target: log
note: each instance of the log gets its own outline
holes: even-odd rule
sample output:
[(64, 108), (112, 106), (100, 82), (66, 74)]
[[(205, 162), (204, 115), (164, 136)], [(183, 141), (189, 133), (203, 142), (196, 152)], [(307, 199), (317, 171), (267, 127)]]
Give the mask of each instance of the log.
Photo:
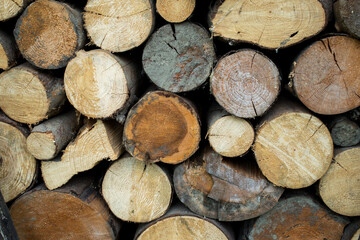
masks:
[(127, 154), (112, 164), (106, 173), (102, 185), (102, 193), (106, 202), (115, 216), (124, 221), (129, 221), (138, 223), (143, 222), (149, 222), (165, 214), (169, 207), (170, 207), (172, 195), (172, 184), (166, 172), (156, 164), (147, 164)]
[(341, 240), (359, 240), (360, 236), (360, 220), (358, 219), (356, 219), (345, 227), (344, 232), (341, 238)]
[(320, 119), (309, 113), (299, 105), (289, 99), (283, 99), (278, 101), (263, 119), (257, 131), (255, 141), (253, 148), (256, 160), (262, 172), (268, 180), (278, 186), (295, 189), (310, 186), (323, 176), (330, 165), (333, 155), (333, 144), (330, 133), (326, 126), (322, 123)]
[(175, 168), (173, 179), (176, 193), (181, 202), (185, 204), (192, 211), (205, 217), (217, 219), (221, 221), (241, 221), (259, 216), (274, 207), (284, 190), (275, 186), (267, 180), (262, 174), (254, 161), (241, 159), (225, 159), (208, 147), (200, 153)]
[(210, 78), (210, 89), (216, 100), (226, 111), (238, 117), (245, 118), (252, 118), (263, 115), (270, 107), (278, 96), (281, 87), (280, 76), (279, 72), (275, 64), (268, 58), (260, 52), (250, 49), (243, 49), (236, 52), (228, 54), (219, 60)]
[(330, 240), (337, 240), (341, 238), (344, 228), (348, 222), (348, 220), (333, 213), (310, 197), (305, 195), (297, 195), (282, 200), (271, 210), (257, 219), (249, 234), (248, 239), (252, 240), (295, 239), (304, 239), (321, 240), (325, 239)]
[(181, 240), (186, 239), (201, 240), (205, 239), (210, 240), (235, 240), (234, 234), (231, 228), (223, 223), (197, 215), (191, 212), (182, 205), (178, 204), (171, 207), (171, 209), (163, 216), (157, 220), (139, 226), (135, 235), (135, 240), (151, 240), (166, 239)]
[(112, 52), (123, 52), (134, 48), (142, 44), (148, 37), (151, 33), (154, 27), (155, 16), (155, 12), (153, 4), (151, 0), (132, 0), (116, 1), (116, 2), (105, 0), (89, 0), (84, 9), (84, 25), (91, 40), (95, 45), (105, 50), (108, 50)]
[(197, 88), (207, 80), (211, 72), (215, 58), (215, 52), (213, 42), (208, 33), (203, 27), (189, 22), (175, 24), (168, 24), (161, 27), (154, 33), (146, 44), (143, 52), (142, 59), (143, 67), (145, 72), (153, 83), (164, 90), (174, 92), (184, 92), (193, 90)]
[(3, 240), (19, 240), (19, 238), (14, 226), (12, 219), (10, 215), (9, 210), (1, 193), (1, 190), (0, 192), (0, 217), (1, 215), (0, 222), (0, 235)]
[(75, 175), (78, 173), (91, 169), (103, 159), (116, 160), (120, 156), (124, 149), (121, 140), (123, 126), (113, 120), (107, 121), (96, 120), (91, 120), (84, 125), (79, 131), (75, 139), (66, 147), (62, 156), (56, 158), (52, 161), (42, 161), (41, 166), (42, 176), (48, 189), (52, 190), (61, 186), (67, 182)]
[(0, 74), (0, 108), (11, 118), (18, 122), (30, 124), (35, 124), (58, 113), (66, 100), (66, 97), (62, 79), (54, 77), (48, 73), (42, 72), (29, 64), (24, 63)]
[(15, 41), (11, 36), (6, 33), (2, 31), (0, 31), (0, 69), (5, 70), (7, 70), (15, 65), (19, 54), (16, 45)]
[(120, 223), (110, 212), (106, 204), (99, 193), (91, 179), (85, 176), (74, 179), (66, 185), (55, 191), (49, 191), (43, 184), (22, 196), (14, 202), (10, 209), (10, 213), (13, 219), (15, 227), (19, 235), (20, 239), (29, 240), (37, 239), (41, 240), (74, 239), (116, 239), (120, 228)]
[(27, 149), (33, 156), (39, 160), (49, 160), (55, 158), (64, 147), (72, 140), (76, 133), (80, 125), (80, 116), (74, 111), (72, 110), (65, 113), (56, 116), (50, 119), (43, 122), (32, 129), (31, 134), (27, 137), (26, 141)]
[(328, 115), (338, 114), (346, 112), (360, 106), (360, 80), (358, 77), (360, 73), (360, 41), (346, 36), (330, 36), (317, 41), (312, 44), (300, 54), (293, 64), (293, 67), (289, 77), (290, 79), (289, 85), (293, 88), (294, 92), (307, 108), (317, 113)]
[(238, 42), (248, 42), (264, 48), (273, 49), (277, 49), (287, 47), (298, 43), (319, 33), (326, 27), (332, 12), (332, 0), (319, 0), (299, 1), (295, 0), (281, 1), (273, 0), (263, 1), (241, 0), (218, 0), (214, 3), (209, 15), (209, 20), (210, 30), (214, 36), (226, 40), (231, 44)]
[(228, 113), (224, 110), (219, 105), (215, 104), (216, 105), (211, 106), (208, 112), (207, 119), (207, 124), (208, 128), (207, 137), (209, 141), (211, 147), (218, 153), (223, 156), (228, 157), (235, 157), (243, 155), (248, 151), (253, 143), (255, 135), (254, 130), (252, 126), (249, 122), (244, 119), (233, 116)]
[(348, 216), (360, 216), (360, 183), (360, 146), (356, 146), (349, 148), (344, 148), (336, 149), (334, 159), (326, 173), (320, 180), (319, 187), (319, 193), (325, 204), (332, 210), (337, 213)]
[(335, 26), (338, 31), (345, 32), (353, 36), (353, 37), (360, 38), (360, 6), (358, 1), (356, 0), (338, 0), (336, 1), (335, 1), (333, 6), (335, 19)]
[(0, 185), (0, 190), (6, 202), (9, 202), (30, 188), (31, 188), (34, 183), (37, 176), (37, 163), (34, 157), (26, 150), (26, 137), (28, 136), (29, 132), (28, 128), (8, 118), (4, 113), (0, 112)]
[(87, 117), (96, 118), (105, 118), (110, 117), (123, 108), (131, 95), (135, 93), (140, 82), (140, 72), (135, 63), (124, 57), (118, 57), (106, 51), (97, 49), (88, 52), (82, 51), (77, 52), (76, 57), (70, 61), (66, 68), (64, 78), (64, 82), (66, 94), (71, 104), (80, 112)]
[(162, 17), (167, 21), (173, 23), (179, 23), (184, 21), (191, 16), (195, 8), (196, 2), (196, 0), (156, 0), (156, 9), (157, 11), (160, 15)]
[(186, 160), (197, 150), (200, 140), (200, 124), (198, 116), (195, 109), (192, 104), (185, 99), (173, 93), (162, 91), (153, 91), (146, 94), (133, 106), (129, 112), (125, 123), (123, 139), (126, 150), (133, 156), (146, 162), (156, 162), (160, 161), (171, 164), (176, 164)]
[(343, 116), (333, 120), (330, 124), (330, 130), (333, 141), (335, 145), (342, 147), (348, 147), (353, 146), (359, 143), (360, 141), (360, 130), (359, 125), (344, 116)]
[(80, 50), (84, 46), (86, 36), (83, 28), (81, 15), (79, 11), (72, 8), (67, 4), (51, 0), (39, 0), (29, 5), (17, 21), (14, 31), (15, 39), (21, 53), (26, 60), (37, 67), (45, 69), (56, 69), (65, 67), (69, 60), (74, 57), (76, 51)]
[(5, 21), (14, 17), (21, 13), (26, 6), (34, 0), (3, 0), (1, 1), (0, 10), (0, 22), (3, 21)]

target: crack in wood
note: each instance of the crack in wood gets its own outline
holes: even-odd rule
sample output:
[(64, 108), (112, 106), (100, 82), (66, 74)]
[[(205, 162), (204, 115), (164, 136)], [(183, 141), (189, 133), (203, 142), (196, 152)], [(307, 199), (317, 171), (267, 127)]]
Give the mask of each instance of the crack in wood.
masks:
[(140, 14), (149, 10), (151, 10), (151, 8), (147, 8), (147, 9), (131, 14), (122, 16), (114, 16), (108, 15), (101, 13), (99, 13), (92, 11), (85, 10), (85, 14), (86, 13), (92, 14), (104, 17), (112, 18), (116, 19), (120, 19), (134, 16)]

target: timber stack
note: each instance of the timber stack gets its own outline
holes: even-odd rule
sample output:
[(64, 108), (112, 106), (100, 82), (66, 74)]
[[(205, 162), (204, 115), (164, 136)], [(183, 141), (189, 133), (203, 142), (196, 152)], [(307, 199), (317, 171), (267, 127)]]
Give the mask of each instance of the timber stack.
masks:
[(132, 0), (115, 1), (105, 0), (0, 0), (0, 201), (1, 205), (0, 234), (3, 239), (132, 239), (141, 240), (190, 239), (231, 240), (278, 239), (359, 240), (360, 231), (360, 0), (266, 0), (262, 1), (242, 0)]

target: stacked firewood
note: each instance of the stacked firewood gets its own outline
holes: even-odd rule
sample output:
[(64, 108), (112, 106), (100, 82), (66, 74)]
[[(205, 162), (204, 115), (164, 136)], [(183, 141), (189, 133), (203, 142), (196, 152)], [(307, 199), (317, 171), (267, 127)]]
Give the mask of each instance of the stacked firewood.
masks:
[(359, 239), (360, 230), (360, 0), (267, 0), (263, 1), (241, 0), (216, 0), (212, 2), (189, 0), (90, 0), (86, 1), (54, 0), (0, 0), (0, 158), (1, 222), (0, 235), (5, 239), (133, 239), (145, 240), (166, 239), (328, 239)]

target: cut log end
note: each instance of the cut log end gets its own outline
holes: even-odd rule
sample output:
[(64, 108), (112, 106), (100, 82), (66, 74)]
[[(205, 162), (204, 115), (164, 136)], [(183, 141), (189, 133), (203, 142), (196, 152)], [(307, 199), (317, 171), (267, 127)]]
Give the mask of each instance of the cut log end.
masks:
[(166, 21), (174, 23), (179, 23), (184, 21), (191, 15), (194, 10), (196, 2), (195, 0), (163, 0), (157, 0), (156, 3), (156, 8), (158, 12)]
[(54, 158), (56, 153), (57, 153), (57, 147), (54, 140), (54, 136), (51, 132), (45, 133), (36, 133), (36, 132), (30, 134), (26, 141), (28, 151), (36, 158), (40, 160), (49, 159), (50, 159)]
[(355, 37), (360, 39), (360, 5), (358, 1), (356, 0), (337, 0), (334, 4), (335, 26), (339, 31), (345, 32)]
[(269, 59), (258, 51), (247, 49), (228, 55), (220, 60), (214, 70), (210, 80), (212, 93), (215, 97), (217, 102), (230, 113), (236, 116), (246, 118), (251, 118), (262, 115), (273, 103), (279, 94), (281, 86), (279, 72), (275, 64)]
[(85, 27), (92, 42), (97, 46), (103, 49), (113, 52), (123, 52), (136, 47), (143, 43), (151, 33), (154, 26), (155, 16), (155, 11), (151, 1), (149, 0), (129, 0), (113, 2), (109, 1), (105, 2), (97, 0), (90, 0), (85, 7), (84, 17)]
[(334, 144), (341, 147), (348, 147), (353, 146), (359, 143), (360, 141), (360, 129), (358, 125), (354, 122), (345, 117), (341, 117), (343, 118), (335, 119), (331, 124), (331, 134)]
[(3, 0), (1, 1), (0, 10), (0, 22), (3, 21), (5, 21), (16, 16), (22, 11), (25, 6), (29, 1), (23, 0)]
[(125, 124), (124, 133), (124, 140), (125, 146), (129, 153), (139, 159), (149, 162), (154, 162), (161, 161), (167, 163), (176, 164), (185, 160), (191, 156), (198, 148), (200, 140), (200, 126), (198, 118), (194, 108), (182, 98), (172, 93), (160, 91), (147, 93), (130, 111)]

